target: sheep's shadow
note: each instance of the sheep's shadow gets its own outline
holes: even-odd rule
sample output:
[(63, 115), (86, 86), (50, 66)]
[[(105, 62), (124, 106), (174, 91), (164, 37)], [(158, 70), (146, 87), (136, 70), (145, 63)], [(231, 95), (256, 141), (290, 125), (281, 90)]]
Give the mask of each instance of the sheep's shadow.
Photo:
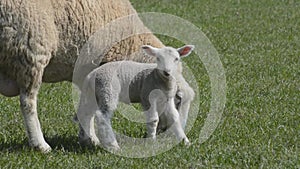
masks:
[[(105, 152), (105, 150), (100, 147), (90, 146), (85, 146), (80, 144), (77, 136), (55, 135), (57, 136), (50, 137), (46, 137), (45, 139), (50, 146), (52, 147), (53, 151), (73, 152), (74, 153), (83, 153), (90, 152), (88, 153), (99, 152)], [(13, 140), (8, 142), (2, 143), (4, 142), (0, 142), (0, 152), (16, 152), (35, 151), (29, 146), (27, 138), (22, 140), (22, 141), (17, 140)]]
[(28, 143), (29, 142), (25, 139), (21, 141), (17, 141), (15, 140), (3, 143), (4, 142), (0, 142), (0, 152), (15, 152), (24, 151), (28, 146), (29, 148)]
[(63, 135), (56, 135), (56, 136), (49, 138), (45, 138), (46, 140), (53, 149), (55, 151), (71, 152), (80, 153), (90, 152), (90, 153), (102, 151), (104, 152), (106, 150), (104, 150), (100, 147), (98, 147), (90, 145), (81, 145), (79, 142), (78, 136), (73, 135), (69, 136)]

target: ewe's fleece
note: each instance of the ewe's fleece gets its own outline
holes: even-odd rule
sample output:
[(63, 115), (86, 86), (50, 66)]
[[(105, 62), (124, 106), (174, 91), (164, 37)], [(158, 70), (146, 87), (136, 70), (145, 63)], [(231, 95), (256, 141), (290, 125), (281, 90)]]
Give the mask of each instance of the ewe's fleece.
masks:
[[(121, 17), (136, 13), (129, 1), (123, 0), (103, 0), (99, 1), (77, 0), (70, 1), (64, 0), (42, 0), (44, 1), (28, 0), (24, 1), (18, 0), (0, 0), (0, 60), (1, 72), (13, 79), (17, 79), (21, 85), (31, 83), (24, 80), (31, 79), (26, 76), (35, 76), (29, 71), (24, 72), (24, 69), (36, 67), (39, 72), (49, 63), (44, 73), (43, 81), (48, 82), (56, 82), (64, 80), (71, 81), (74, 67), (80, 49), (89, 39), (94, 33), (114, 20)], [(139, 50), (141, 45), (148, 44), (159, 47), (163, 46), (161, 42), (152, 34), (144, 34), (131, 37), (119, 42), (107, 52), (103, 58), (102, 62), (108, 62), (118, 60), (123, 60), (123, 58)], [(132, 29), (135, 23), (128, 23), (128, 25), (121, 25), (120, 30)], [(131, 60), (141, 60), (141, 58), (127, 58)], [(99, 43), (102, 43), (100, 38)]]
[[(20, 94), (21, 109), (25, 120), (25, 124), (30, 145), (42, 151), (50, 151), (51, 149), (44, 139), (37, 114), (37, 97), (40, 85), (42, 81), (47, 82), (72, 81), (73, 72), (76, 61), (79, 56), (79, 52), (83, 46), (95, 32), (116, 19), (136, 13), (128, 0), (0, 0), (0, 80), (1, 94), (8, 96), (15, 96)], [(121, 37), (122, 41), (116, 42), (114, 46), (106, 50), (105, 53), (98, 53), (104, 63), (117, 60), (121, 60), (140, 50), (140, 46), (144, 44), (150, 44), (161, 48), (164, 45), (151, 33), (149, 34), (142, 34), (130, 37)], [(120, 25), (118, 36), (122, 35), (121, 30), (132, 31), (134, 24), (143, 25), (140, 20), (135, 20), (125, 25)], [(149, 60), (140, 58), (136, 55), (126, 59), (148, 62)], [(105, 39), (99, 39), (99, 43), (105, 43)], [(90, 71), (86, 70), (86, 74)]]

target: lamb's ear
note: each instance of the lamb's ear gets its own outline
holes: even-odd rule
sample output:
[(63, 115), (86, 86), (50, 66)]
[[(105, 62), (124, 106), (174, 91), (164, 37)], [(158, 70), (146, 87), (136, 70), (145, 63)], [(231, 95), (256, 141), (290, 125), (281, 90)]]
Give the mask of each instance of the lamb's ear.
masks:
[(178, 53), (179, 53), (180, 57), (185, 57), (189, 55), (192, 51), (194, 49), (194, 45), (186, 45), (182, 47), (177, 49)]
[(156, 56), (157, 51), (158, 49), (149, 45), (143, 45), (142, 48), (145, 53), (151, 56)]

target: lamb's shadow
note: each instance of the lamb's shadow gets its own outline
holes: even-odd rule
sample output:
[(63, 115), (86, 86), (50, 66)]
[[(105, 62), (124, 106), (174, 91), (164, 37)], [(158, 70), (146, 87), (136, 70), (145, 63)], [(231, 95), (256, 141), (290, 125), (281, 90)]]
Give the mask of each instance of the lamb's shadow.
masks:
[[(85, 153), (87, 152), (92, 153), (105, 152), (105, 150), (100, 147), (90, 146), (86, 146), (80, 145), (78, 141), (78, 137), (76, 136), (57, 135), (50, 138), (45, 137), (45, 139), (52, 148), (53, 150), (54, 151), (72, 152), (77, 153)], [(31, 151), (35, 151), (29, 146), (27, 138), (21, 141), (11, 141), (4, 143), (0, 142), (0, 152), (18, 152)]]

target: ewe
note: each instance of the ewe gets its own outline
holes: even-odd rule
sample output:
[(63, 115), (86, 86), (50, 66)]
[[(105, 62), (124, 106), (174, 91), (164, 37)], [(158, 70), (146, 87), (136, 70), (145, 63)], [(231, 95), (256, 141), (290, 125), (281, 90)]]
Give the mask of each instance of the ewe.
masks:
[[(25, 121), (25, 125), (30, 145), (44, 152), (51, 151), (50, 147), (46, 142), (43, 135), (37, 112), (37, 99), (40, 86), (42, 82), (49, 82), (72, 81), (75, 64), (77, 59), (84, 60), (92, 66), (89, 66), (90, 70), (86, 70), (87, 73), (101, 64), (107, 62), (118, 60), (124, 60), (124, 56), (132, 56), (127, 59), (143, 62), (150, 62), (140, 55), (130, 55), (137, 52), (142, 44), (150, 44), (160, 48), (164, 45), (152, 34), (135, 34), (134, 30), (148, 30), (139, 19), (135, 10), (128, 0), (96, 0), (92, 1), (82, 0), (27, 0), (23, 1), (17, 0), (0, 0), (0, 94), (10, 97), (20, 95), (20, 106)], [(104, 38), (102, 38), (97, 42), (103, 51), (96, 54), (101, 57), (101, 62), (97, 65), (93, 66), (91, 58), (79, 58), (78, 53), (93, 35), (108, 24), (116, 20), (126, 16), (137, 16), (135, 17), (129, 17), (127, 24), (120, 24), (119, 27), (103, 34)], [(114, 46), (106, 43), (117, 36), (121, 41), (113, 42)], [(128, 34), (133, 34), (136, 36), (127, 37)], [(81, 86), (80, 82), (75, 84)]]
[[(169, 47), (157, 48), (147, 45), (141, 47), (148, 55), (156, 57), (157, 64), (138, 63), (131, 61), (123, 61), (111, 62), (103, 65), (89, 73), (84, 82), (77, 115), (81, 126), (80, 137), (81, 141), (90, 141), (97, 146), (101, 142), (105, 148), (119, 149), (119, 147), (111, 126), (111, 119), (113, 112), (117, 107), (119, 101), (126, 103), (141, 103), (146, 116), (147, 130), (148, 137), (155, 138), (160, 114), (164, 113), (165, 124), (172, 125), (171, 129), (179, 140), (184, 140), (185, 144), (189, 144), (189, 141), (185, 134), (183, 129), (186, 119), (180, 122), (179, 114), (175, 106), (175, 95), (182, 89), (179, 89), (180, 85), (177, 81), (176, 77), (184, 78), (181, 76), (181, 65), (180, 58), (190, 54), (195, 46), (187, 45), (182, 47), (176, 50), (176, 49)], [(94, 117), (96, 119), (99, 139), (97, 138), (94, 127)], [(178, 107), (184, 107), (185, 111), (188, 111), (190, 101), (187, 105), (182, 105)], [(193, 98), (193, 92), (185, 92), (184, 94), (191, 94), (190, 97)]]

